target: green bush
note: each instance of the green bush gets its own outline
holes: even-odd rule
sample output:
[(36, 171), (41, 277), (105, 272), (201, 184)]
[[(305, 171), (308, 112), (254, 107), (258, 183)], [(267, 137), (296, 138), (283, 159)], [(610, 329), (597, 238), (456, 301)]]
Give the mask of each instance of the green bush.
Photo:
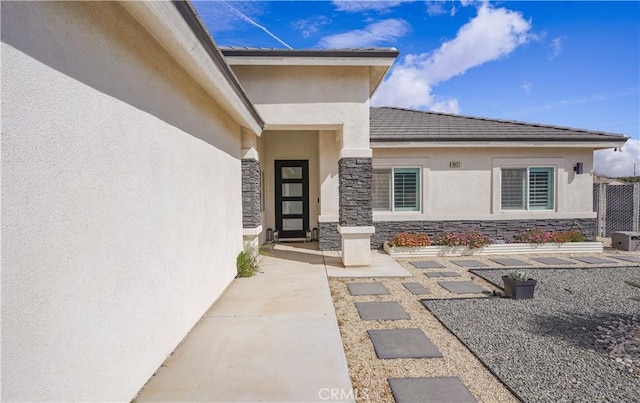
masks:
[(245, 250), (241, 251), (238, 255), (236, 260), (237, 274), (238, 277), (251, 277), (257, 272), (258, 268), (259, 259), (259, 255), (255, 249), (251, 247), (245, 247)]

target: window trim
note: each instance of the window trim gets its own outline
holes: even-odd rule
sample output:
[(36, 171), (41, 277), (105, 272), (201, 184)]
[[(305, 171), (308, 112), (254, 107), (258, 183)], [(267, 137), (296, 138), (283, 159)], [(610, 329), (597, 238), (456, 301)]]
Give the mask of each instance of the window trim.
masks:
[[(389, 204), (390, 210), (373, 209), (374, 214), (421, 214), (423, 211), (423, 195), (424, 189), (423, 182), (424, 170), (422, 166), (416, 165), (399, 165), (388, 166), (374, 166), (373, 171), (391, 171), (389, 187)], [(417, 176), (416, 181), (417, 189), (416, 194), (417, 208), (413, 209), (403, 208), (397, 208), (395, 205), (395, 169), (404, 170), (416, 170)], [(373, 188), (372, 190), (372, 199), (373, 197)]]
[[(499, 198), (498, 206), (501, 213), (516, 213), (547, 212), (552, 212), (557, 211), (558, 189), (557, 185), (558, 167), (554, 164), (546, 164), (501, 165), (497, 167), (500, 173), (500, 177), (498, 181), (499, 188), (497, 193)], [(525, 199), (525, 209), (505, 209), (502, 202), (503, 170), (510, 169), (514, 170), (519, 169), (524, 169), (526, 173), (525, 176), (526, 180), (524, 193)], [(551, 208), (531, 208), (530, 201), (531, 201), (530, 192), (530, 177), (531, 169), (546, 169), (551, 170), (551, 183), (548, 189), (551, 189)]]

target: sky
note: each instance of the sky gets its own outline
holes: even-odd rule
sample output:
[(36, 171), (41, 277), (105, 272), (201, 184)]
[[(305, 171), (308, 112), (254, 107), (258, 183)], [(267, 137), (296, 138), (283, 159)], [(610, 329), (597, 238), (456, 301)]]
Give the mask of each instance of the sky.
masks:
[(621, 134), (630, 138), (621, 151), (605, 150), (595, 152), (595, 172), (611, 177), (635, 175), (640, 175), (640, 1), (508, 1), (504, 2), (454, 1), (236, 1), (232, 0), (214, 1), (194, 0), (194, 6), (218, 45), (296, 49), (374, 47), (395, 47), (401, 54), (370, 102), (375, 106), (396, 106), (422, 110), (554, 125)]

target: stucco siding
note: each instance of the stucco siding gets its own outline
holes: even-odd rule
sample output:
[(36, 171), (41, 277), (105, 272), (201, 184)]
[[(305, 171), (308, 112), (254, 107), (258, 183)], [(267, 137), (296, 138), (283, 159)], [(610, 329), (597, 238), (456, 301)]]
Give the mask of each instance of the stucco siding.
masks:
[(2, 401), (129, 401), (234, 278), (236, 255), (242, 247), (240, 128), (218, 106), (117, 3), (42, 2), (2, 2)]
[[(540, 148), (512, 147), (514, 148), (426, 148), (404, 149), (373, 149), (373, 167), (404, 166), (418, 166), (422, 168), (422, 207), (420, 212), (412, 213), (387, 213), (374, 211), (374, 221), (414, 221), (439, 219), (448, 220), (456, 219), (465, 220), (584, 218), (595, 218), (592, 209), (592, 187), (591, 189), (593, 162), (592, 149)], [(550, 166), (555, 168), (554, 192), (555, 196), (554, 209), (547, 211), (502, 211), (500, 207), (500, 169), (504, 166)], [(578, 161), (584, 164), (584, 174), (576, 175), (573, 171), (573, 167)]]

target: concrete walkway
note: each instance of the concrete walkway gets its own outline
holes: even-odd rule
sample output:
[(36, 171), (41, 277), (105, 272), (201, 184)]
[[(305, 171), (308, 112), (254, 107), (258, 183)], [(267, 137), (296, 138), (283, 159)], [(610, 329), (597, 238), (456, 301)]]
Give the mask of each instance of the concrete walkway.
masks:
[[(262, 258), (260, 266), (261, 273), (251, 278), (236, 279), (220, 299), (211, 308), (138, 395), (137, 401), (273, 402), (352, 401), (351, 383), (327, 278), (328, 271), (340, 274), (343, 270), (336, 252), (323, 252), (316, 250), (318, 244), (279, 244), (266, 256)], [(361, 275), (411, 275), (390, 257), (375, 256), (373, 268), (349, 269)]]

